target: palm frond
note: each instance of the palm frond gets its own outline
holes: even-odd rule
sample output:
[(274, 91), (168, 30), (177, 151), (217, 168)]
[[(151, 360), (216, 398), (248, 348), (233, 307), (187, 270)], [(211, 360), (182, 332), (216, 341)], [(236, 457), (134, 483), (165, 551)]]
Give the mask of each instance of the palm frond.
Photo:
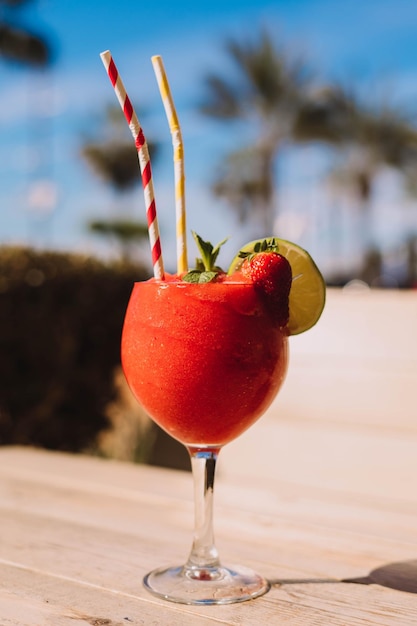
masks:
[(4, 56), (8, 60), (20, 62), (31, 65), (43, 67), (49, 64), (52, 59), (52, 51), (45, 37), (39, 34), (4, 23), (0, 23), (0, 56)]
[(148, 237), (148, 228), (144, 223), (123, 219), (115, 219), (113, 220), (93, 220), (88, 223), (88, 227), (90, 231), (99, 235), (113, 236), (122, 241), (127, 242)]
[(243, 113), (241, 103), (238, 97), (237, 92), (226, 80), (221, 77), (213, 75), (209, 75), (206, 79), (206, 87), (207, 95), (204, 102), (200, 107), (201, 112), (212, 117), (222, 119), (232, 119), (240, 117)]
[[(93, 143), (85, 145), (82, 149), (82, 156), (86, 159), (93, 169), (99, 176), (118, 190), (123, 191), (128, 190), (140, 182), (140, 170), (137, 153), (132, 141), (127, 143), (112, 141), (111, 142), (98, 144)], [(149, 144), (149, 152), (154, 156), (156, 148), (155, 144)]]

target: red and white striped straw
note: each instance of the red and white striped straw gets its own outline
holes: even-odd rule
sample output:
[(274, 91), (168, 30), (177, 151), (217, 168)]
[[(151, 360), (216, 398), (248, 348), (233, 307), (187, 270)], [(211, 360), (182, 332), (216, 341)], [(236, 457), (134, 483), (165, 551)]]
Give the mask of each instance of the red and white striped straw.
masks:
[(146, 206), (147, 223), (151, 248), (154, 277), (161, 280), (165, 277), (157, 217), (150, 159), (147, 143), (137, 116), (134, 110), (111, 54), (108, 50), (101, 53), (100, 56), (109, 77), (134, 139), (138, 155)]

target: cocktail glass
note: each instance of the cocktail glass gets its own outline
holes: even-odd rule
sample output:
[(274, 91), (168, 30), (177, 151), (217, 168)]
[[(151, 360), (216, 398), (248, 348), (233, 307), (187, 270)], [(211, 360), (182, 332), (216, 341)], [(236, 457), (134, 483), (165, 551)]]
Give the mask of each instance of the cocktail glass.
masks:
[(216, 462), (220, 449), (247, 429), (266, 411), (282, 385), (288, 365), (288, 344), (286, 331), (276, 325), (251, 284), (230, 281), (192, 284), (169, 278), (163, 281), (153, 279), (135, 284), (128, 304), (122, 336), (122, 363), (127, 381), (136, 398), (152, 419), (171, 435), (185, 445), (190, 455), (194, 482), (195, 504), (195, 523), (193, 543), (188, 559), (184, 565), (156, 569), (145, 576), (144, 585), (152, 593), (167, 600), (189, 604), (224, 604), (244, 601), (262, 595), (270, 586), (266, 578), (242, 566), (226, 567), (222, 565), (214, 542), (213, 525), (213, 492)]

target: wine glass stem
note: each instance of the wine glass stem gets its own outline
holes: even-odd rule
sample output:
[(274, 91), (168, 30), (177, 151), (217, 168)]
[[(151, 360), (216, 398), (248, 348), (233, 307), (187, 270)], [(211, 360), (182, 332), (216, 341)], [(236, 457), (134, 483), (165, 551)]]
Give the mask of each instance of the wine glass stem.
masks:
[(185, 569), (195, 570), (195, 577), (205, 578), (210, 575), (209, 571), (220, 566), (217, 550), (214, 543), (213, 522), (213, 495), (216, 464), (219, 449), (213, 449), (205, 450), (189, 448), (190, 453), (194, 486), (195, 520), (193, 545)]

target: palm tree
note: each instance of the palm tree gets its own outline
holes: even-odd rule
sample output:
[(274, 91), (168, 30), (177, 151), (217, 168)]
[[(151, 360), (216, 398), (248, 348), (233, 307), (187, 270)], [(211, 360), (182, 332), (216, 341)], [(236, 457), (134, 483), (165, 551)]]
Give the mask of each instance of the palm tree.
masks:
[(347, 188), (352, 191), (362, 214), (361, 234), (365, 253), (369, 251), (369, 209), (375, 178), (382, 168), (388, 166), (402, 172), (409, 187), (417, 189), (417, 127), (393, 107), (364, 104), (355, 94), (354, 90), (335, 85), (321, 85), (315, 80), (309, 67), (300, 59), (293, 58), (274, 45), (268, 33), (264, 31), (255, 40), (242, 42), (228, 41), (225, 48), (235, 66), (235, 76), (209, 75), (206, 80), (206, 98), (200, 109), (205, 114), (222, 121), (245, 121), (247, 137), (255, 134), (256, 140), (228, 154), (220, 165), (212, 187), (215, 194), (225, 198), (236, 211), (241, 220), (255, 218), (263, 231), (259, 236), (273, 233), (278, 183), (275, 176), (276, 162), (284, 147), (292, 143), (313, 142), (324, 142), (334, 147), (331, 178), (338, 192)]
[(309, 141), (318, 140), (336, 142), (340, 140), (343, 129), (338, 129), (336, 122), (342, 123), (341, 115), (337, 114), (339, 102), (335, 98), (333, 115), (329, 106), (321, 111), (317, 95), (313, 90), (312, 71), (302, 59), (289, 56), (275, 46), (267, 32), (263, 30), (255, 41), (238, 42), (233, 40), (226, 42), (226, 50), (234, 62), (236, 73), (234, 78), (209, 75), (206, 80), (206, 98), (200, 110), (205, 114), (223, 121), (241, 120), (254, 130), (256, 140), (248, 147), (240, 148), (228, 155), (220, 166), (218, 175), (213, 184), (214, 193), (225, 198), (237, 212), (240, 219), (244, 220), (253, 215), (266, 235), (273, 233), (277, 185), (275, 170), (277, 159), (283, 147), (291, 141)]
[(3, 56), (7, 61), (18, 62), (35, 67), (46, 67), (51, 63), (52, 57), (52, 51), (49, 43), (46, 37), (42, 34), (29, 31), (26, 26), (20, 26), (13, 15), (13, 9), (19, 7), (28, 3), (28, 0), (0, 0), (0, 56)]
[(345, 167), (337, 166), (334, 171), (341, 181), (346, 183), (353, 189), (358, 200), (366, 207), (372, 195), (372, 187), (374, 179), (382, 167), (387, 166), (402, 171), (411, 185), (415, 181), (417, 172), (417, 128), (399, 111), (394, 108), (383, 104), (370, 107), (366, 107), (356, 103), (344, 140), (342, 155)]
[[(117, 193), (122, 194), (139, 185), (141, 177), (136, 148), (132, 140), (120, 140), (120, 127), (125, 125), (125, 120), (119, 108), (112, 106), (106, 111), (107, 123), (105, 127), (109, 129), (109, 138), (99, 143), (87, 142), (82, 149), (81, 153), (96, 174), (111, 186)], [(148, 229), (146, 224), (129, 218), (118, 218), (110, 220), (93, 220), (87, 223), (87, 228), (96, 235), (116, 240), (120, 247), (122, 259), (127, 260), (134, 258), (134, 244), (143, 240), (148, 237)], [(153, 158), (157, 152), (157, 146), (153, 143), (149, 143), (148, 148)]]
[(137, 153), (132, 142), (122, 142), (119, 140), (110, 140), (99, 144), (91, 143), (86, 144), (82, 149), (82, 153), (97, 175), (119, 192), (127, 191), (138, 184), (140, 174), (139, 170)]
[[(360, 277), (366, 279), (372, 276), (378, 279), (382, 265), (382, 256), (373, 237), (371, 219), (371, 207), (375, 181), (380, 172), (387, 167), (394, 169), (402, 174), (407, 189), (415, 196), (417, 187), (417, 129), (414, 123), (396, 107), (383, 102), (363, 103), (353, 89), (334, 85), (325, 89), (318, 89), (312, 102), (307, 101), (299, 119), (300, 126), (295, 128), (295, 136), (307, 141), (315, 118), (322, 128), (326, 126), (331, 133), (330, 140), (338, 147), (333, 156), (334, 163), (330, 170), (329, 180), (338, 193), (349, 192), (360, 212), (358, 224), (357, 240), (361, 243), (363, 257), (363, 267)], [(304, 115), (307, 114), (307, 127), (303, 126)]]
[(341, 149), (330, 174), (330, 180), (340, 190), (347, 190), (351, 192), (360, 212), (358, 240), (361, 244), (365, 266), (373, 256), (377, 245), (374, 240), (371, 219), (371, 207), (375, 181), (379, 173), (385, 168), (389, 167), (401, 173), (407, 189), (412, 190), (417, 184), (417, 128), (401, 111), (384, 103), (379, 103), (365, 106), (355, 97), (351, 96), (352, 107)]
[(121, 249), (121, 259), (127, 262), (134, 257), (134, 247), (138, 241), (142, 240), (148, 237), (148, 229), (145, 223), (140, 223), (125, 219), (115, 219), (111, 220), (93, 220), (88, 223), (88, 227), (91, 232), (103, 237), (116, 240)]

